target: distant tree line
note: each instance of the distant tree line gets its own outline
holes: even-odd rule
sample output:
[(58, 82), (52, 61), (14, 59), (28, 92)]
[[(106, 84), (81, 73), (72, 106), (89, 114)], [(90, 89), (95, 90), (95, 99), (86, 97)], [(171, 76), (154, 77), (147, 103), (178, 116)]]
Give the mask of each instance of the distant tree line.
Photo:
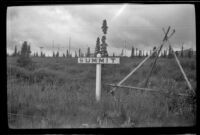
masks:
[[(153, 47), (152, 51), (151, 49), (149, 55), (146, 51), (146, 53), (144, 53), (144, 50), (140, 50), (137, 48), (132, 47), (131, 52), (131, 56), (130, 56), (131, 58), (138, 57), (147, 57), (147, 56), (152, 54), (151, 58), (153, 58), (157, 55), (158, 51), (153, 52), (155, 51), (153, 50), (156, 50), (156, 47)], [(186, 57), (190, 58), (194, 56), (194, 52), (193, 54), (194, 51), (192, 49), (184, 50), (183, 46), (182, 45), (181, 51), (175, 51), (176, 56), (179, 57)], [(162, 50), (164, 51), (160, 52), (160, 56), (164, 58), (173, 58), (173, 54), (171, 46), (169, 46), (168, 51), (166, 50)], [(123, 50), (122, 48), (122, 52), (121, 54), (123, 54)], [(154, 54), (151, 53), (155, 52), (154, 53)], [(124, 55), (120, 55), (122, 56)], [(113, 55), (114, 57), (114, 54)]]
[[(13, 54), (10, 56), (16, 57), (14, 56), (26, 55), (26, 56), (28, 55), (31, 57), (46, 57), (46, 55), (45, 53), (41, 51), (40, 54), (37, 52), (33, 52), (33, 55), (31, 55), (31, 52), (30, 45), (27, 44), (27, 41), (24, 41), (23, 45), (22, 43), (22, 47), (21, 50), (17, 50), (17, 46), (15, 46)], [(75, 58), (80, 57), (91, 57), (96, 56), (97, 53), (101, 53), (102, 54), (100, 50), (101, 45), (100, 42), (100, 38), (98, 37), (96, 41), (95, 53), (91, 53), (90, 47), (88, 47), (86, 53), (84, 53), (79, 47), (78, 52), (76, 50), (74, 56)], [(149, 51), (149, 53), (146, 51), (138, 49), (133, 46), (131, 50), (131, 58), (138, 57), (146, 57), (150, 54), (151, 55), (156, 48), (157, 47), (153, 47), (152, 50)], [(186, 57), (190, 58), (194, 56), (193, 50), (192, 49), (184, 50), (183, 46), (182, 46), (180, 51), (175, 51), (177, 57)], [(169, 46), (168, 50), (163, 50), (160, 55), (164, 58), (173, 58), (173, 54), (171, 46), (170, 48)], [(67, 49), (65, 54), (64, 52), (61, 57), (58, 50), (55, 54), (54, 50), (53, 53), (52, 57), (58, 58), (59, 57), (68, 58), (72, 58), (72, 55), (68, 53), (70, 52)], [(124, 52), (123, 48), (121, 54), (119, 57), (123, 57), (124, 53)], [(150, 57), (153, 58), (157, 55), (157, 52), (156, 52)], [(114, 52), (112, 55), (113, 57), (117, 55)], [(108, 56), (108, 54), (107, 53), (103, 53), (107, 55), (102, 55), (104, 56)], [(6, 55), (9, 56), (9, 54)], [(22, 49), (23, 47), (23, 51)]]
[[(80, 47), (78, 50), (78, 52), (75, 51), (75, 55), (74, 56), (75, 58), (80, 57), (96, 57), (97, 54), (100, 53), (102, 57), (106, 57), (108, 56), (106, 38), (107, 30), (108, 28), (106, 20), (103, 20), (102, 30), (104, 35), (102, 36), (101, 40), (101, 42), (99, 37), (97, 37), (96, 42), (95, 50), (94, 53), (91, 53), (90, 47), (87, 48), (87, 52), (85, 53), (84, 54)], [(156, 56), (158, 52), (153, 50), (157, 50), (156, 49), (155, 45), (149, 53), (147, 51), (141, 50), (132, 46), (131, 53), (131, 58), (138, 57), (147, 57), (147, 56), (152, 54), (151, 58), (157, 57)], [(13, 54), (11, 56), (15, 57), (16, 56), (31, 56), (31, 52), (30, 45), (28, 45), (27, 41), (23, 41), (25, 42), (22, 44), (21, 52), (17, 50), (17, 46), (15, 46)], [(183, 45), (182, 46), (180, 51), (175, 51), (176, 55), (179, 57), (186, 57), (190, 58), (194, 56), (194, 54), (192, 49), (184, 50)], [(161, 57), (166, 58), (172, 58), (173, 56), (172, 48), (169, 46), (168, 50), (163, 50), (160, 55)], [(53, 54), (52, 57), (56, 58), (60, 57), (67, 58), (72, 58), (72, 54), (70, 53), (69, 52), (67, 48), (66, 53), (63, 53), (62, 56), (60, 56), (59, 51), (55, 52), (53, 50)], [(45, 53), (41, 51), (40, 54), (40, 56), (38, 52), (34, 52), (32, 56), (35, 57), (46, 57)], [(119, 57), (124, 57), (124, 50), (123, 48), (121, 54)], [(116, 56), (114, 52), (112, 55), (114, 57)], [(8, 56), (9, 56), (8, 52), (7, 55)]]
[[(22, 45), (22, 46), (21, 50), (18, 50), (16, 45), (14, 51), (11, 55), (9, 55), (7, 52), (7, 56), (10, 56), (14, 57), (23, 55), (28, 56), (29, 54), (29, 57), (46, 57), (46, 55), (42, 50), (40, 53), (36, 52), (33, 52), (32, 56), (31, 53), (30, 45), (28, 45), (27, 41), (23, 41), (25, 42)], [(91, 56), (90, 47), (89, 48), (88, 46), (87, 51), (85, 54), (79, 47), (78, 51), (79, 52), (75, 51), (75, 55), (74, 56), (75, 58), (80, 57), (85, 57), (83, 56), (89, 57)], [(52, 57), (56, 57), (54, 58), (59, 57), (68, 58), (72, 58), (72, 54), (70, 54), (68, 50), (67, 48), (66, 53), (63, 53), (62, 56), (60, 55), (59, 51), (55, 52), (53, 50), (53, 54)]]

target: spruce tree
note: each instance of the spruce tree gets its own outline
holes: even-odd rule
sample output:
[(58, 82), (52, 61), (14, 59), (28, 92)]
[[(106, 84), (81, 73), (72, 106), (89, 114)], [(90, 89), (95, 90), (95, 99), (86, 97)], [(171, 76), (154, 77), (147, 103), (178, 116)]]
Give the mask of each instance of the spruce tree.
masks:
[(45, 53), (44, 52), (42, 57), (46, 57)]
[(102, 28), (103, 34), (104, 34), (101, 39), (102, 42), (101, 47), (101, 56), (103, 57), (107, 57), (108, 56), (107, 47), (108, 46), (106, 42), (106, 36), (108, 27), (107, 24), (106, 20), (103, 20), (103, 24), (101, 28)]
[(90, 47), (88, 47), (87, 50), (86, 57), (90, 57)]
[(181, 53), (181, 57), (184, 57), (183, 50), (184, 50), (183, 45), (182, 43)]
[(101, 27), (104, 34), (107, 34), (107, 30), (108, 28), (106, 18), (105, 20), (104, 18), (103, 23), (102, 27)]
[(139, 56), (137, 54), (138, 48), (136, 48), (135, 56)]
[(77, 58), (78, 57), (76, 51), (75, 52), (75, 58)]
[(31, 67), (32, 63), (32, 60), (30, 58), (31, 49), (30, 51), (30, 45), (28, 45), (27, 41), (24, 41), (22, 45), (21, 50), (20, 56), (17, 61), (17, 64), (18, 62), (19, 66), (24, 67)]
[(191, 57), (193, 57), (193, 49), (191, 47)]
[(143, 49), (142, 51), (142, 57), (144, 57), (145, 56), (144, 51)]
[(100, 53), (100, 38), (98, 37), (96, 42), (95, 53), (94, 52), (95, 58), (97, 54)]
[(102, 57), (107, 57), (108, 55), (107, 50), (107, 46), (108, 46), (106, 42), (105, 43), (106, 37), (107, 36), (102, 36), (101, 42), (102, 40), (101, 49), (101, 53)]
[(192, 51), (193, 53), (192, 49), (189, 49), (188, 52), (188, 58), (191, 58), (192, 56)]
[(21, 56), (26, 57), (28, 57), (28, 46), (27, 41), (24, 41), (24, 42), (21, 49)]
[(67, 58), (71, 57), (69, 55), (69, 51), (67, 49), (66, 54), (66, 58)]
[(165, 50), (164, 50), (164, 57), (165, 59), (167, 55), (167, 51)]
[(31, 49), (29, 44), (27, 50), (27, 54), (29, 57), (31, 53)]
[(81, 50), (80, 47), (78, 53), (79, 57), (81, 57)]
[(59, 57), (59, 52), (57, 50), (56, 57)]
[(168, 54), (168, 58), (172, 58), (173, 57), (172, 54), (172, 49), (170, 45), (169, 47)]
[(139, 51), (139, 57), (143, 56), (142, 55), (142, 51), (140, 49)]
[(155, 50), (156, 50), (156, 47), (154, 45), (153, 50), (153, 55), (152, 56), (153, 58), (156, 57), (157, 53)]
[(133, 59), (134, 55), (134, 47), (132, 47), (131, 56)]
[(17, 56), (17, 47), (16, 45), (14, 51), (13, 56)]
[(124, 53), (124, 52), (123, 48), (121, 52), (121, 57), (123, 57)]

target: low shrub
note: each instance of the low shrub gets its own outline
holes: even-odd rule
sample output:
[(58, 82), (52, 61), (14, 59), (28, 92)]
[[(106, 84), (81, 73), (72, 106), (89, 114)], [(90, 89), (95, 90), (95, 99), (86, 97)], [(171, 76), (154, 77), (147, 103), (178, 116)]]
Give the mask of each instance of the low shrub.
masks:
[(178, 82), (183, 81), (184, 81), (184, 78), (181, 72), (179, 71), (175, 71), (173, 75), (173, 79)]
[(29, 70), (34, 70), (35, 68), (35, 63), (30, 59), (32, 58), (28, 57), (20, 56), (17, 60), (17, 64), (20, 68), (21, 67), (25, 68)]
[(155, 65), (155, 66), (153, 70), (153, 74), (155, 74), (155, 75), (159, 73), (161, 70), (162, 69), (160, 65), (159, 64)]
[(30, 71), (27, 70), (23, 68), (16, 66), (10, 66), (8, 67), (7, 68), (7, 77), (14, 77), (20, 80), (20, 79), (27, 80), (28, 79), (30, 75)]
[(183, 68), (186, 69), (195, 70), (196, 68), (196, 60), (195, 59), (189, 60), (191, 59), (187, 59), (185, 60), (181, 60), (180, 62)]
[(37, 70), (33, 72), (33, 73), (31, 77), (32, 80), (34, 80), (34, 82), (40, 82), (42, 81), (53, 84), (54, 83), (63, 84), (65, 82), (65, 78), (63, 76), (60, 72), (53, 71), (45, 68), (41, 68)]
[(31, 83), (38, 83), (43, 82), (52, 84), (54, 83), (63, 84), (65, 81), (64, 77), (61, 74), (61, 73), (50, 70), (45, 68), (41, 68), (37, 70), (33, 71), (33, 72), (20, 67), (15, 66), (11, 66), (7, 68), (7, 72), (8, 76), (14, 77), (18, 79), (19, 80)]

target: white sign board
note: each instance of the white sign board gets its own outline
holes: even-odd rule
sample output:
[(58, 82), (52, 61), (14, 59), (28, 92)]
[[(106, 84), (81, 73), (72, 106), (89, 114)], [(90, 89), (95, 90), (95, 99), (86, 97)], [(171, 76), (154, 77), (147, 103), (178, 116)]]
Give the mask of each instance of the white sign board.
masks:
[(78, 63), (89, 64), (120, 64), (120, 58), (118, 57), (101, 57), (103, 58), (99, 57), (101, 58), (95, 57), (79, 57), (78, 59)]

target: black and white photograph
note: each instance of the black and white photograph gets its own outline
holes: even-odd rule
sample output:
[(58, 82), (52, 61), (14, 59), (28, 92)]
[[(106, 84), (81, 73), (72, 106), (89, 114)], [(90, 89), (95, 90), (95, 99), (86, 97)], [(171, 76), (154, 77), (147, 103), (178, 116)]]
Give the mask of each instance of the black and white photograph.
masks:
[(8, 127), (11, 129), (40, 129), (107, 128), (174, 127), (190, 127), (196, 125), (196, 110), (197, 106), (196, 99), (196, 18), (195, 6), (192, 4), (142, 4), (126, 3), (116, 4), (73, 4), (8, 6), (6, 16), (6, 35), (7, 89), (7, 107)]

